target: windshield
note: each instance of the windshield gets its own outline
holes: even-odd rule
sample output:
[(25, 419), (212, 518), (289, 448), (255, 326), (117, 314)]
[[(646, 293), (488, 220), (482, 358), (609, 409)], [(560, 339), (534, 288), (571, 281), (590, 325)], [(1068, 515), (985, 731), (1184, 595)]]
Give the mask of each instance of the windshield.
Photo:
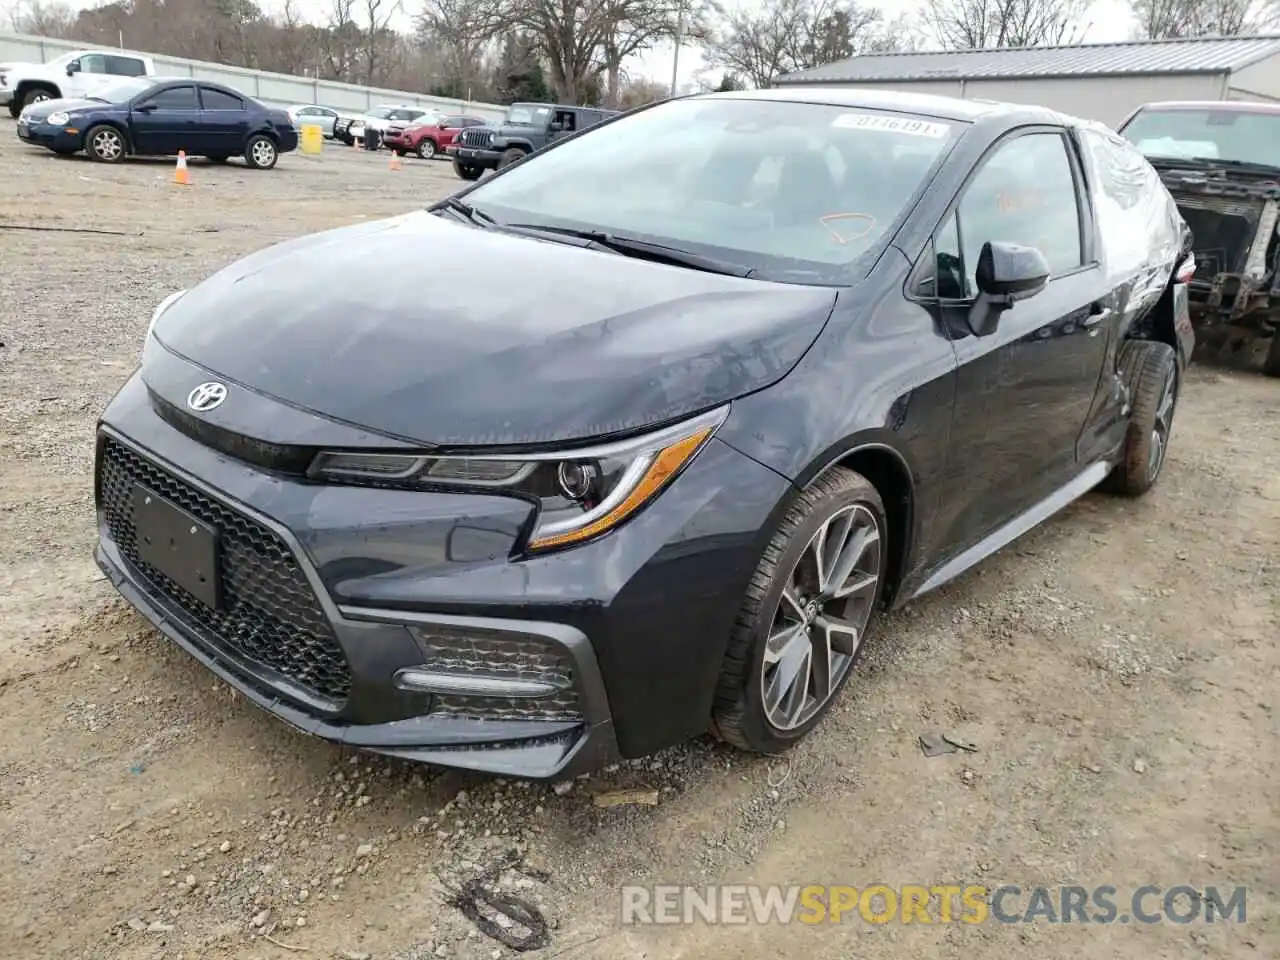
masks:
[(709, 98), (670, 101), (594, 129), (506, 171), (469, 192), (466, 202), (500, 222), (600, 231), (642, 239), (750, 268), (754, 277), (801, 283), (847, 283), (850, 264), (896, 225), (963, 128), (950, 122), (858, 108), (762, 100)]
[(531, 126), (545, 126), (549, 123), (551, 112), (551, 107), (525, 104), (514, 104), (507, 108), (504, 120), (507, 124)]
[(1120, 131), (1148, 157), (1182, 159), (1203, 158), (1261, 164), (1280, 167), (1280, 114), (1250, 112), (1238, 110), (1180, 109), (1176, 110), (1142, 110)]
[(89, 99), (99, 100), (109, 103), (123, 103), (155, 85), (155, 80), (151, 78), (130, 78), (116, 80), (97, 90), (90, 95)]

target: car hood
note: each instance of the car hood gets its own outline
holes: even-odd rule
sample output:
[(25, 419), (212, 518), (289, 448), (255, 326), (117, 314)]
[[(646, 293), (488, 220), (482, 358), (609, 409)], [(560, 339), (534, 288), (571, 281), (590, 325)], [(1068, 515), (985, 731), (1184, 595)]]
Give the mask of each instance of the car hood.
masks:
[(779, 381), (817, 338), (835, 303), (836, 290), (729, 277), (476, 228), (425, 211), (289, 241), (232, 264), (185, 294), (159, 318), (154, 333), (160, 344), (222, 378), (306, 410), (403, 440), (441, 446), (537, 444), (591, 439), (635, 430), (713, 407)]
[(62, 98), (42, 101), (25, 108), (23, 112), (28, 119), (43, 120), (53, 113), (61, 111), (69, 111), (85, 109), (100, 109), (111, 105), (102, 102), (79, 98)]

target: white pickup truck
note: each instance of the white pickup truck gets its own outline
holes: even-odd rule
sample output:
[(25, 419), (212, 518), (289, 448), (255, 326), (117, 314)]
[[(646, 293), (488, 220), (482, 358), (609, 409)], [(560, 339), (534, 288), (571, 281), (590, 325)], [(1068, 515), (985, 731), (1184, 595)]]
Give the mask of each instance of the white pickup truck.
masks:
[(95, 90), (110, 85), (120, 77), (154, 76), (156, 72), (152, 58), (122, 51), (98, 50), (72, 51), (46, 63), (0, 63), (0, 106), (7, 105), (11, 116), (17, 117), (24, 107), (42, 100), (62, 98), (81, 98), (92, 96)]

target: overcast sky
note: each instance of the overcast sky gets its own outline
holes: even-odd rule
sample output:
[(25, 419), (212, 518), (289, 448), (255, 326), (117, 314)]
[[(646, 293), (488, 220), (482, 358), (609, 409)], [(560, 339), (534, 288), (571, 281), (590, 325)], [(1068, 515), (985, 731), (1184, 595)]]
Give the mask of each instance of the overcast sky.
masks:
[[(1126, 0), (1096, 0), (1086, 19), (1085, 39), (1091, 42), (1102, 42), (1128, 39), (1132, 35), (1133, 23)], [(670, 82), (673, 67), (674, 51), (670, 43), (639, 56), (627, 69), (634, 75), (646, 75), (664, 83)], [(697, 49), (686, 46), (681, 49), (678, 61), (680, 86), (693, 83), (706, 67)], [(331, 6), (330, 0), (295, 0), (295, 10), (314, 21), (323, 23)], [(413, 16), (421, 0), (403, 0), (405, 13), (400, 16), (399, 29), (411, 29)], [(920, 7), (920, 0), (885, 0), (878, 4), (882, 9), (899, 9), (905, 12)], [(257, 0), (267, 13), (282, 7), (282, 0)], [(68, 0), (73, 7), (90, 7), (96, 5), (95, 0)], [(755, 0), (735, 0), (744, 6), (752, 6)], [(10, 6), (11, 0), (0, 0), (0, 10)]]

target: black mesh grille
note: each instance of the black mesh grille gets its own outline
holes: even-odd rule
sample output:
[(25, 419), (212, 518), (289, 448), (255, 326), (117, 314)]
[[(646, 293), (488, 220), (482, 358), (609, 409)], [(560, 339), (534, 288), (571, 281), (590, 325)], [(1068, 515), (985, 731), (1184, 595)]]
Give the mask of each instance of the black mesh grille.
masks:
[(458, 135), (458, 139), (464, 146), (471, 147), (484, 147), (488, 145), (491, 131), (485, 128), (474, 128), (464, 130)]
[(455, 675), (545, 682), (560, 688), (554, 695), (536, 698), (520, 698), (441, 695), (433, 698), (430, 712), (449, 716), (491, 719), (557, 721), (581, 721), (583, 717), (579, 695), (574, 685), (574, 665), (568, 651), (556, 644), (543, 641), (534, 636), (504, 637), (473, 632), (437, 632), (427, 627), (414, 627), (412, 631), (427, 655), (426, 664), (432, 670)]
[[(330, 701), (343, 701), (350, 691), (350, 668), (314, 593), (290, 548), (276, 535), (257, 522), (207, 496), (112, 439), (104, 437), (100, 466), (100, 502), (110, 534), (121, 552), (158, 592), (181, 609), (193, 625), (213, 637), (226, 649), (273, 670)], [(138, 557), (131, 492), (138, 482), (220, 531), (219, 572), (222, 585), (222, 609), (213, 610)]]

